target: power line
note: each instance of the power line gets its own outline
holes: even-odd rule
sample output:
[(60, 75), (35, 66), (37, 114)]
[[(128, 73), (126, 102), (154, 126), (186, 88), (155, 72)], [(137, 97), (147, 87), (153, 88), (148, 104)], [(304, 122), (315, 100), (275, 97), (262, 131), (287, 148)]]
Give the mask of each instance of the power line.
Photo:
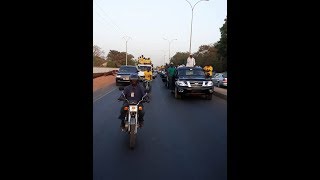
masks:
[[(104, 28), (106, 28), (109, 32), (110, 30), (110, 26), (106, 25), (105, 22), (104, 22), (97, 18), (94, 18), (98, 21), (100, 21), (98, 22), (104, 26)], [(101, 15), (100, 18), (102, 18)]]
[(122, 34), (124, 34), (124, 36), (127, 36), (126, 33), (125, 34), (123, 30), (122, 32), (122, 30), (111, 18), (108, 14), (108, 13), (105, 12), (98, 3), (94, 1), (95, 5), (106, 15), (107, 15), (107, 16), (112, 23), (117, 29), (118, 27), (119, 32), (120, 30)]
[[(99, 15), (102, 20), (107, 23), (109, 24), (111, 23), (107, 22), (107, 20), (101, 16), (98, 12), (95, 11), (96, 14)], [(113, 27), (113, 29), (117, 32), (121, 34), (121, 32), (120, 32), (116, 29)]]
[[(117, 31), (123, 38), (126, 37), (130, 37), (124, 33), (120, 27), (114, 22), (106, 11), (102, 9), (100, 5), (96, 2), (98, 1), (94, 1), (94, 4), (105, 14), (109, 21), (108, 21), (100, 14), (96, 11), (94, 12), (99, 15), (102, 20), (110, 25), (111, 24), (113, 25), (113, 29)], [(141, 50), (138, 50), (134, 48), (134, 46), (130, 48), (132, 53), (130, 54), (141, 54)], [(109, 29), (109, 26), (108, 27)], [(138, 52), (140, 53), (137, 53)]]

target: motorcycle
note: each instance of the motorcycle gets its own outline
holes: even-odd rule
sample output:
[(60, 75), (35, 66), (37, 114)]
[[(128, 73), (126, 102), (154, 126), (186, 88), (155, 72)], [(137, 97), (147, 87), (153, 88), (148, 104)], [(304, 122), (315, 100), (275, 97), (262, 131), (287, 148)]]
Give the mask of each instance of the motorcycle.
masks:
[(149, 103), (149, 100), (144, 99), (146, 98), (148, 94), (147, 93), (143, 96), (141, 100), (137, 102), (134, 100), (130, 101), (127, 99), (126, 99), (124, 94), (122, 90), (122, 98), (117, 99), (120, 101), (124, 101), (128, 102), (128, 106), (125, 106), (124, 109), (127, 113), (126, 117), (125, 118), (125, 127), (124, 131), (128, 133), (130, 135), (129, 138), (129, 146), (132, 150), (134, 148), (136, 139), (136, 136), (139, 124), (138, 123), (138, 111), (141, 111), (143, 107), (144, 106), (139, 106), (139, 104), (145, 102)]
[(143, 83), (146, 90), (147, 93), (148, 91), (148, 94), (151, 90), (151, 83), (150, 85), (151, 80), (144, 80), (143, 82), (145, 83)]

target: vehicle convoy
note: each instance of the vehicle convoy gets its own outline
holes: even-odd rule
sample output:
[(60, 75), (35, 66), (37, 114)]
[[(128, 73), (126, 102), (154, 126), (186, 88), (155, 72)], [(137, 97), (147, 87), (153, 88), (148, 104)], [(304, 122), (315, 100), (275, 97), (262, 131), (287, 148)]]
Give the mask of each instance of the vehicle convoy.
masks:
[[(125, 99), (125, 94), (124, 94), (122, 90), (122, 97), (118, 98), (119, 101), (126, 101), (128, 104), (128, 106), (125, 106), (124, 109), (126, 112), (124, 131), (125, 132), (129, 134), (129, 147), (133, 149), (135, 145), (137, 132), (138, 132), (139, 123), (138, 122), (139, 115), (138, 111), (141, 111), (143, 107), (144, 106), (140, 106), (140, 103), (146, 102), (149, 103), (149, 102), (146, 98), (148, 94), (147, 93), (143, 96), (141, 100), (137, 102), (138, 101), (133, 100), (129, 101), (126, 97)], [(118, 88), (121, 90), (123, 89)]]
[(206, 76), (202, 68), (197, 66), (195, 67), (178, 67), (175, 72), (174, 79), (175, 82), (174, 87), (174, 95), (176, 99), (180, 99), (184, 96), (191, 95), (203, 95), (207, 98), (205, 99), (211, 100), (214, 90), (214, 88), (212, 80)]

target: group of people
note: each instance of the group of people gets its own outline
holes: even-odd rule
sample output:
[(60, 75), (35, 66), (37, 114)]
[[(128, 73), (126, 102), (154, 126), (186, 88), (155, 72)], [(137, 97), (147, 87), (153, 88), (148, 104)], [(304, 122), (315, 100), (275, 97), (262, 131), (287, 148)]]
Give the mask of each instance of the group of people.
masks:
[(141, 64), (151, 64), (151, 59), (149, 58), (144, 57), (144, 55), (140, 55), (142, 56), (138, 57), (138, 63)]

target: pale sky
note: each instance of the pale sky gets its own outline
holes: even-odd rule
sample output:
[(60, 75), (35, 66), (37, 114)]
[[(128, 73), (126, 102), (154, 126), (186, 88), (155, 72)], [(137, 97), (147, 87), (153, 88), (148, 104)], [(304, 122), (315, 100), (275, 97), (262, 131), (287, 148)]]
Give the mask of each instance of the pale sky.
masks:
[[(172, 57), (177, 52), (188, 52), (190, 43), (191, 21), (192, 12), (189, 3), (185, 0), (93, 0), (93, 44), (102, 48), (106, 56), (110, 50), (115, 50), (122, 52), (126, 52), (126, 40), (122, 37), (127, 36), (131, 37), (127, 44), (127, 52), (136, 58), (143, 54), (146, 57), (150, 57), (155, 67), (169, 62), (169, 42), (163, 38), (171, 40), (176, 39), (170, 45), (170, 56)], [(219, 28), (222, 26), (227, 15), (227, 0), (211, 0), (207, 1), (202, 1), (197, 4), (194, 9), (191, 48), (192, 53), (196, 52), (201, 45), (207, 45), (219, 41), (220, 37), (220, 32)], [(192, 6), (200, 0), (188, 0)]]

